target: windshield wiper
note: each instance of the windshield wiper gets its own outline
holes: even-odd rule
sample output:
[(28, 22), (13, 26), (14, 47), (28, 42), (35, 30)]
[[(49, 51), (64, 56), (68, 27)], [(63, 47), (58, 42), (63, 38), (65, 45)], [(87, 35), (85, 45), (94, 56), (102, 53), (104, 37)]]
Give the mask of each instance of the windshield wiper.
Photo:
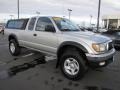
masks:
[(61, 29), (61, 31), (72, 31), (69, 29)]

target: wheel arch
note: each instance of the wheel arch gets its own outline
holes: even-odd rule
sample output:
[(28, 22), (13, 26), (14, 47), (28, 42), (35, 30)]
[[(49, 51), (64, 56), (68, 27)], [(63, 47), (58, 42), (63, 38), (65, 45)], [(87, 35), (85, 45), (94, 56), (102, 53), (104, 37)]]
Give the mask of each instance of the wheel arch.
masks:
[(56, 68), (59, 66), (60, 58), (65, 51), (66, 50), (69, 48), (74, 48), (78, 50), (79, 52), (83, 53), (83, 55), (86, 59), (85, 53), (88, 53), (87, 49), (82, 45), (76, 42), (70, 41), (66, 41), (68, 42), (63, 42), (59, 47), (57, 51), (57, 61)]
[(8, 38), (8, 42), (9, 41), (12, 39), (14, 39), (18, 44), (18, 40), (16, 35), (14, 34), (10, 34)]

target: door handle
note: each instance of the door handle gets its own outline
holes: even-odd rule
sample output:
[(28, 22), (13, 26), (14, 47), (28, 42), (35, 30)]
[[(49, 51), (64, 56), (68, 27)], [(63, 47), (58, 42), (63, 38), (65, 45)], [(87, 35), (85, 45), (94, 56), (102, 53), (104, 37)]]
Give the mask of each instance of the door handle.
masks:
[(37, 36), (37, 34), (33, 34), (33, 36)]

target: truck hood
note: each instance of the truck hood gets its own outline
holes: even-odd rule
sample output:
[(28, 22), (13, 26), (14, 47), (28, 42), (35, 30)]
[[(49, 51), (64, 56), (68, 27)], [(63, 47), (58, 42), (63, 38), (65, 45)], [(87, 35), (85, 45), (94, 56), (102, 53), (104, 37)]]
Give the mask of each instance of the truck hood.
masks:
[(91, 32), (87, 32), (79, 31), (77, 32), (65, 32), (62, 34), (69, 35), (71, 37), (72, 36), (76, 38), (81, 38), (91, 40), (94, 42), (98, 43), (102, 43), (112, 40), (110, 38), (102, 35)]

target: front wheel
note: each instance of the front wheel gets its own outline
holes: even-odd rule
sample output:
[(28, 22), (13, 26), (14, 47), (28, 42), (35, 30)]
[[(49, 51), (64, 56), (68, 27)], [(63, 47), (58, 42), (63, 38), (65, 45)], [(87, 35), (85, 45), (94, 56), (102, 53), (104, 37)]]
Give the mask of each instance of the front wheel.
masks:
[(15, 40), (10, 40), (9, 43), (9, 50), (12, 55), (15, 56), (19, 55), (21, 50), (20, 49), (19, 45), (18, 44)]
[(84, 61), (83, 58), (78, 51), (74, 51), (70, 52), (72, 51), (68, 51), (64, 53), (61, 58), (61, 70), (63, 73), (68, 79), (75, 80), (81, 79), (84, 75), (86, 71), (86, 66)]

